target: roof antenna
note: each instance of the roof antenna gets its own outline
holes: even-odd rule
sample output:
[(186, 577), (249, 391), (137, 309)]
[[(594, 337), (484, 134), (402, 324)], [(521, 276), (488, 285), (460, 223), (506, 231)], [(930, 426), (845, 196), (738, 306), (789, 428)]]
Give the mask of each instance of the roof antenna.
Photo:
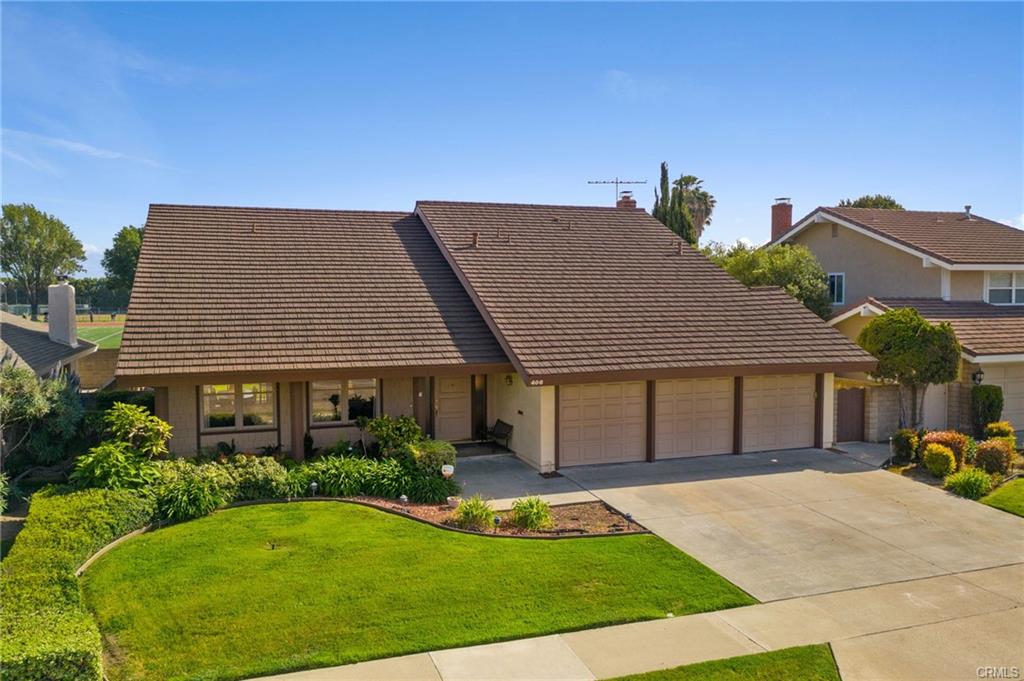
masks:
[(972, 206), (969, 204), (964, 206), (966, 219), (968, 220), (972, 220), (971, 210)]
[(620, 196), (619, 186), (622, 185), (647, 184), (647, 180), (623, 180), (616, 176), (613, 180), (590, 180), (586, 183), (593, 185), (614, 185), (614, 198), (617, 203)]
[(684, 251), (683, 250), (683, 242), (684, 241), (680, 240), (677, 243), (677, 253), (678, 255), (682, 255)]

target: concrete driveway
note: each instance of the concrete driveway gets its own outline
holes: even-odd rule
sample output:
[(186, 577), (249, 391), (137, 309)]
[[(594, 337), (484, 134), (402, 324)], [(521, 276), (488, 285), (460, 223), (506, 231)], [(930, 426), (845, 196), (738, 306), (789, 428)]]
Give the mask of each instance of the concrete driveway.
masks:
[(818, 450), (789, 451), (566, 469), (561, 472), (583, 489), (628, 514), (671, 543), (700, 560), (760, 600), (771, 601), (1014, 564), (1024, 562), (1024, 520), (870, 466), (840, 454)]

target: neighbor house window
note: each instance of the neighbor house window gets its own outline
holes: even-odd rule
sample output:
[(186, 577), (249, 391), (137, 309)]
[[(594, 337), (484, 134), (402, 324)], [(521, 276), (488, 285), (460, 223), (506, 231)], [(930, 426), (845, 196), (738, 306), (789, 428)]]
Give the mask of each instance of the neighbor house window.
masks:
[(311, 419), (314, 424), (342, 424), (351, 423), (360, 417), (373, 418), (376, 413), (377, 391), (377, 380), (372, 379), (355, 379), (344, 381), (316, 381), (310, 383), (310, 407)]
[(204, 429), (229, 429), (266, 428), (274, 425), (276, 408), (274, 383), (244, 383), (242, 384), (228, 384), (206, 385), (202, 387), (202, 425)]
[(830, 296), (830, 300), (832, 304), (845, 304), (845, 273), (829, 273), (827, 276), (828, 287)]
[(988, 302), (992, 304), (1003, 305), (1019, 304), (1024, 305), (1024, 272), (990, 272), (988, 276)]

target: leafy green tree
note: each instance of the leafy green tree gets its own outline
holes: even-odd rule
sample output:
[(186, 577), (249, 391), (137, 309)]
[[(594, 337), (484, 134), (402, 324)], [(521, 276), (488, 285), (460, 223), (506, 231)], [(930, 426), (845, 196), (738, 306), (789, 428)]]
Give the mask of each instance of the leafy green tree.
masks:
[(868, 208), (875, 208), (897, 210), (904, 210), (904, 207), (889, 195), (876, 194), (874, 195), (865, 195), (853, 200), (849, 199), (844, 199), (839, 202), (839, 207)]
[(2, 208), (3, 215), (0, 224), (0, 268), (18, 281), (27, 293), (32, 318), (37, 319), (39, 305), (47, 286), (56, 282), (58, 276), (68, 275), (81, 270), (85, 255), (81, 242), (75, 237), (68, 226), (54, 216), (40, 211), (30, 204), (4, 204)]
[(120, 402), (116, 402), (105, 414), (104, 420), (111, 435), (115, 441), (123, 443), (142, 458), (152, 458), (168, 454), (167, 444), (171, 436), (172, 427), (166, 422), (154, 415), (150, 414), (148, 409), (142, 406)]
[(924, 319), (913, 307), (890, 310), (870, 321), (859, 334), (857, 343), (879, 361), (873, 375), (877, 378), (898, 383), (900, 391), (899, 423), (901, 427), (918, 428), (923, 420), (924, 399), (928, 385), (948, 383), (956, 379), (960, 367), (961, 347), (953, 329), (948, 322), (933, 324)]
[(2, 454), (5, 465), (13, 455), (27, 465), (56, 463), (66, 457), (67, 446), (74, 438), (83, 413), (76, 380), (65, 375), (40, 379), (30, 369), (3, 362), (0, 366), (0, 421), (3, 425), (2, 437), (3, 443)]
[(773, 286), (781, 288), (788, 294), (798, 300), (813, 312), (824, 319), (832, 313), (826, 274), (811, 251), (804, 245), (787, 244), (758, 248), (739, 242), (730, 247), (717, 242), (712, 242), (701, 251), (713, 261), (746, 286)]
[(131, 290), (144, 235), (144, 228), (128, 225), (121, 228), (114, 237), (112, 247), (105, 250), (101, 261), (112, 289)]
[(652, 211), (652, 215), (689, 243), (696, 244), (706, 226), (711, 223), (711, 216), (716, 204), (715, 198), (702, 187), (703, 181), (694, 175), (682, 175), (677, 179), (670, 182), (667, 162), (661, 162), (659, 189), (655, 189), (655, 201)]

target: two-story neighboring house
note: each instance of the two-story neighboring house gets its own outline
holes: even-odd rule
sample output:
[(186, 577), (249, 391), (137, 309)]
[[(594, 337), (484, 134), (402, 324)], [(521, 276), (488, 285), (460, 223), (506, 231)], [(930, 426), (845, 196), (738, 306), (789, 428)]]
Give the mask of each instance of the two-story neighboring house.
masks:
[[(772, 243), (804, 244), (813, 252), (827, 273), (834, 313), (828, 322), (853, 340), (870, 319), (891, 308), (914, 307), (929, 321), (950, 321), (963, 347), (963, 362), (957, 382), (929, 388), (924, 402), (925, 427), (969, 430), (970, 384), (983, 382), (1002, 386), (1004, 397), (1003, 417), (1024, 430), (1024, 231), (972, 214), (969, 205), (961, 212), (942, 212), (832, 207), (819, 207), (794, 224), (789, 199), (779, 199), (772, 207)], [(885, 441), (898, 425), (897, 389), (871, 380), (866, 374), (836, 375), (836, 441)]]

